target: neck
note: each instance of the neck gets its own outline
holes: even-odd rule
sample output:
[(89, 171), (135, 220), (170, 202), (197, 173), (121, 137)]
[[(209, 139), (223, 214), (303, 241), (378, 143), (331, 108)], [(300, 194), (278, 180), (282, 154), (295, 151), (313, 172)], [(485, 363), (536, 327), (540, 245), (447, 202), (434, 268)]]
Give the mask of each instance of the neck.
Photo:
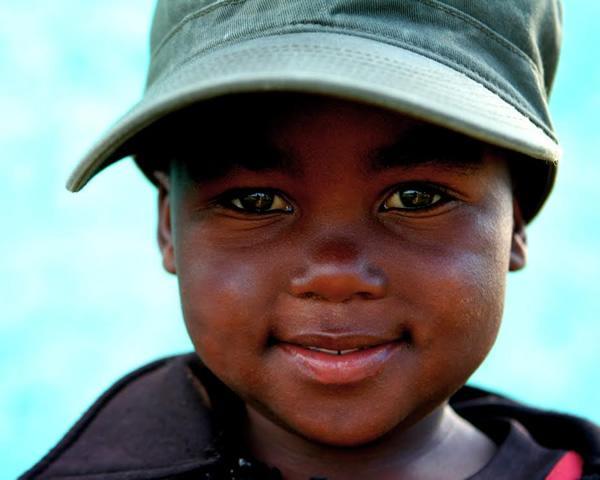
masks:
[(250, 407), (248, 409), (247, 441), (252, 453), (262, 461), (281, 470), (286, 480), (306, 480), (312, 478), (327, 478), (331, 480), (358, 478), (377, 478), (381, 479), (404, 478), (448, 478), (448, 472), (456, 473), (456, 478), (466, 478), (479, 470), (493, 455), (495, 448), (490, 440), (460, 417), (445, 403), (411, 427), (405, 429), (397, 428), (376, 441), (363, 446), (351, 447), (334, 447), (313, 442), (295, 433), (285, 430)]

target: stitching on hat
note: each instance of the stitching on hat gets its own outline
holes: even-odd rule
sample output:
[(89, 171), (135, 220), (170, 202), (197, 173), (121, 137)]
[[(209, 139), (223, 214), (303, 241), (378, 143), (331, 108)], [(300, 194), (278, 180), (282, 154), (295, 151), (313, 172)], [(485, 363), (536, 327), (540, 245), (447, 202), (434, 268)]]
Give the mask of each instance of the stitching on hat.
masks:
[[(528, 107), (518, 98), (505, 91), (504, 88), (491, 78), (483, 75), (472, 69), (467, 65), (461, 62), (453, 60), (449, 60), (445, 57), (438, 55), (407, 42), (395, 42), (410, 51), (435, 60), (451, 68), (453, 67), (452, 63), (464, 67), (467, 71), (471, 73), (482, 83), (486, 82), (495, 87), (502, 92), (510, 99), (511, 103), (515, 103), (526, 112), (520, 112), (529, 118), (531, 114), (527, 113)], [(398, 64), (394, 59), (366, 52), (359, 52), (345, 48), (346, 49), (335, 49), (318, 45), (309, 47), (315, 50), (328, 51), (340, 51), (344, 50), (357, 58), (372, 58), (373, 62), (378, 64), (396, 68)], [(202, 50), (196, 52), (184, 60), (176, 67), (171, 70), (168, 75), (176, 74), (180, 70), (197, 57), (203, 54), (206, 50)], [(298, 26), (330, 26), (324, 23), (306, 22), (298, 22), (288, 24), (289, 27)], [(282, 46), (269, 47), (270, 50), (286, 50), (295, 45), (280, 45)], [(235, 42), (228, 42), (218, 45), (222, 47)], [(343, 33), (348, 34), (341, 29), (335, 29), (337, 33)], [(307, 45), (296, 45), (306, 50), (307, 50)], [(259, 32), (269, 34), (269, 30)], [(257, 35), (253, 38), (259, 38), (263, 35)], [(382, 34), (377, 33), (379, 39)], [(246, 49), (251, 51), (254, 49)]]
[[(541, 77), (541, 73), (538, 66), (531, 57), (504, 37), (492, 30), (486, 25), (478, 20), (436, 0), (415, 0), (432, 9), (439, 10), (467, 23), (480, 31), (489, 38), (508, 50), (524, 59), (532, 67), (536, 74), (536, 79), (543, 92), (547, 95), (546, 87)], [(167, 42), (189, 22), (193, 20), (209, 14), (222, 7), (244, 3), (248, 0), (220, 0), (208, 5), (197, 11), (189, 14), (185, 17), (167, 33), (151, 53), (151, 58), (155, 58), (159, 53)], [(298, 22), (286, 25), (310, 24), (327, 26), (331, 25), (312, 21), (313, 22)], [(387, 38), (391, 37), (383, 35)]]
[(437, 0), (415, 0), (431, 8), (437, 9), (462, 20), (479, 30), (489, 38), (494, 40), (499, 44), (514, 53), (520, 56), (530, 64), (539, 76), (541, 72), (539, 70), (538, 66), (531, 57), (503, 36), (492, 30), (486, 25), (473, 17), (463, 13), (447, 5), (441, 3)]
[(151, 58), (154, 58), (169, 40), (188, 23), (188, 22), (206, 15), (224, 6), (244, 3), (248, 0), (220, 0), (208, 5), (197, 11), (191, 13), (187, 15), (166, 34), (153, 50), (151, 53)]
[[(390, 45), (395, 46), (401, 46), (415, 53), (440, 61), (451, 68), (453, 63), (463, 67), (470, 72), (477, 76), (478, 79), (485, 80), (505, 93), (512, 100), (527, 111), (527, 106), (518, 98), (505, 91), (503, 87), (490, 77), (480, 74), (464, 63), (457, 60), (450, 60), (445, 57), (408, 42), (390, 36), (378, 31), (374, 31), (366, 28), (361, 30), (347, 28), (341, 28), (324, 22), (306, 21), (301, 21), (285, 24), (289, 28), (298, 26), (301, 27), (314, 26), (329, 28), (331, 32), (345, 34), (351, 36), (358, 33), (363, 37), (379, 41), (383, 38), (390, 40)], [(281, 27), (279, 26), (255, 32), (252, 36), (249, 35), (244, 38), (248, 40), (259, 38), (265, 35), (281, 34)], [(195, 58), (210, 49), (208, 48), (202, 48), (186, 58), (178, 65), (165, 75), (173, 74)], [(229, 41), (221, 42), (209, 48), (221, 48), (238, 42), (237, 38)], [(385, 58), (390, 64), (395, 64), (393, 60), (386, 57), (377, 57), (381, 59)], [(302, 32), (310, 33), (315, 32), (320, 33), (316, 30), (303, 30)], [(366, 53), (362, 53), (363, 56), (371, 56), (372, 54)], [(293, 30), (293, 33), (302, 33), (298, 30)], [(157, 77), (154, 82), (158, 81)]]
[[(556, 141), (555, 135), (548, 127), (529, 112), (528, 106), (520, 99), (507, 91), (493, 79), (474, 70), (465, 63), (455, 60), (451, 60), (428, 50), (423, 49), (416, 45), (391, 37), (380, 32), (374, 32), (367, 29), (362, 30), (334, 27), (324, 22), (316, 22), (301, 22), (289, 23), (285, 27), (304, 26), (327, 27), (333, 32), (354, 36), (359, 32), (363, 37), (381, 41), (382, 37), (393, 41), (389, 44), (395, 46), (400, 45), (408, 50), (439, 62), (451, 68), (458, 66), (462, 67), (474, 77), (473, 79), (484, 85), (494, 86), (498, 90), (499, 96), (512, 105), (535, 125), (540, 128), (549, 136)], [(201, 49), (188, 57), (165, 75), (172, 75), (178, 71), (195, 58), (205, 53), (206, 49)], [(247, 36), (246, 39), (258, 38), (275, 33), (281, 34), (281, 26), (256, 32), (253, 37)], [(221, 48), (233, 43), (237, 43), (238, 39), (211, 46), (211, 48)], [(385, 59), (390, 65), (395, 65), (394, 61), (386, 57), (377, 56), (378, 59)], [(363, 53), (362, 56), (375, 56)], [(314, 32), (309, 29), (304, 32)], [(246, 1), (244, 0), (231, 0), (235, 1)], [(294, 33), (299, 32), (295, 29)]]

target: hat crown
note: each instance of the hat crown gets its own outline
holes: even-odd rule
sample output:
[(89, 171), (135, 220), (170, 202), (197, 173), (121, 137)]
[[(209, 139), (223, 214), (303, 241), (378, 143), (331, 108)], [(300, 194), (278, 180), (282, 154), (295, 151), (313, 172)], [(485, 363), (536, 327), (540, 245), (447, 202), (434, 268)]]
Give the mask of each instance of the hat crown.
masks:
[(352, 0), (158, 0), (151, 36), (151, 62), (147, 83), (148, 88), (192, 57), (213, 51), (232, 42), (263, 36), (299, 32), (333, 32), (368, 37), (414, 51), (446, 64), (478, 81), (499, 94), (529, 117), (549, 135), (554, 138), (547, 102), (556, 69), (561, 37), (561, 9), (559, 0), (512, 0), (476, 2), (467, 0), (380, 0), (376, 1)]

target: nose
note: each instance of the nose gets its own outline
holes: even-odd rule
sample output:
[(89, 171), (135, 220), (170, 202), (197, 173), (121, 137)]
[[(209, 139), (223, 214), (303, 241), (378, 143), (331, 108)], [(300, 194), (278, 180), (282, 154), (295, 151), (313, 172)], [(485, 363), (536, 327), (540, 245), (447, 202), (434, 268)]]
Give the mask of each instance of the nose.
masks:
[(308, 256), (307, 266), (292, 278), (290, 284), (290, 293), (296, 297), (339, 303), (343, 303), (359, 299), (372, 300), (384, 297), (387, 289), (387, 280), (383, 271), (371, 263), (351, 241), (342, 239), (322, 241)]

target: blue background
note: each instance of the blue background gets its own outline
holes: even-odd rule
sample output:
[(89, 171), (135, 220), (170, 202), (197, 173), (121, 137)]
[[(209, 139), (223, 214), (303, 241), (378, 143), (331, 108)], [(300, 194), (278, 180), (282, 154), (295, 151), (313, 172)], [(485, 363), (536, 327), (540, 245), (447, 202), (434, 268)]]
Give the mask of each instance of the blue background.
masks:
[[(141, 95), (147, 58), (147, 37), (153, 0), (18, 0), (0, 0), (0, 199), (1, 205), (0, 306), (0, 478), (11, 479), (41, 457), (104, 389), (125, 372), (154, 358), (191, 348), (181, 319), (175, 279), (162, 272), (154, 231), (156, 219), (155, 192), (129, 161), (120, 162), (95, 179), (83, 192), (75, 195), (64, 190), (64, 183), (75, 163), (99, 135)], [(529, 402), (586, 416), (600, 423), (600, 319), (600, 214), (599, 163), (600, 59), (599, 1), (595, 0), (566, 0), (564, 49), (551, 107), (565, 152), (558, 183), (550, 202), (529, 229), (530, 259), (525, 272), (510, 275), (505, 321), (495, 349), (472, 381)]]

